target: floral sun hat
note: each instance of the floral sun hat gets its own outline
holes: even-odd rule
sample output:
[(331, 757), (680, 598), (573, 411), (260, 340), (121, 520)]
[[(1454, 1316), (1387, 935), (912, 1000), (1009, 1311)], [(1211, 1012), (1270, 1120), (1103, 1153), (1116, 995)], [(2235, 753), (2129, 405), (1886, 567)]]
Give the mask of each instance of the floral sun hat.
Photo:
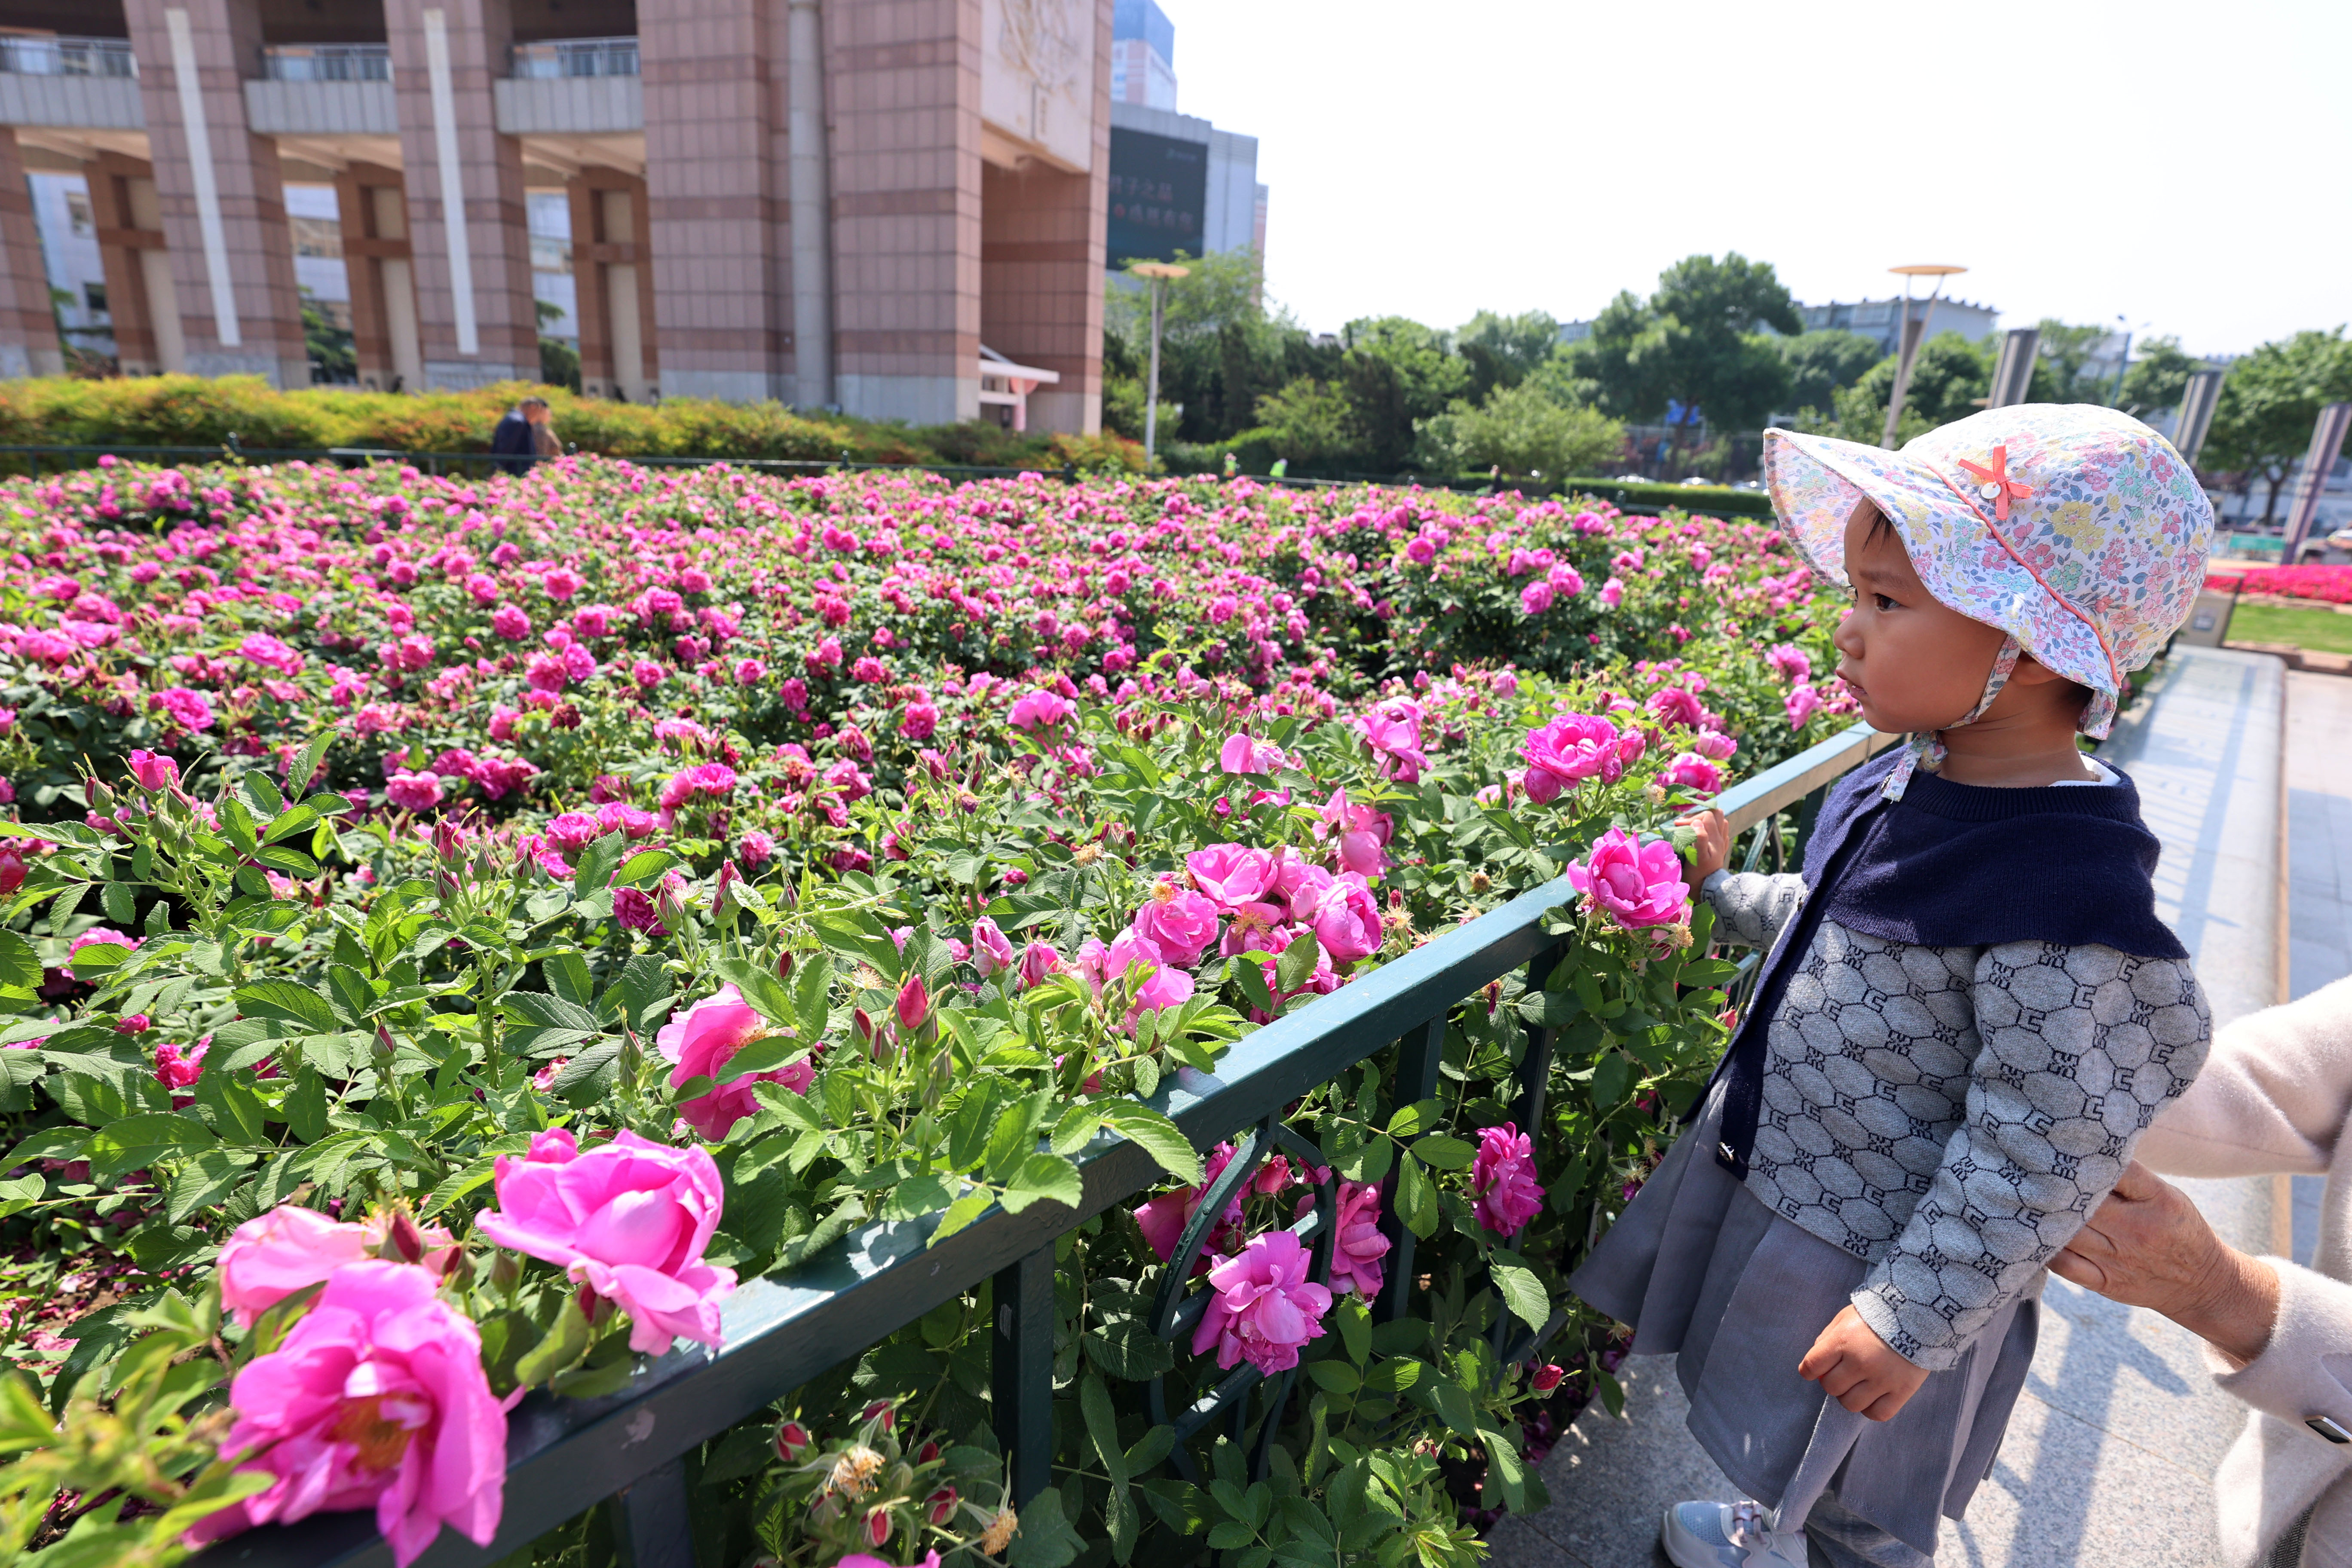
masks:
[[(1816, 571), (1844, 586), (1843, 532), (1857, 503), (1867, 496), (1896, 529), (1925, 586), (1941, 604), (2009, 634), (1983, 699), (1961, 723), (1979, 717), (2013, 668), (2019, 649), (2094, 692), (2079, 725), (2083, 733), (2103, 738), (2114, 721), (2127, 672), (2147, 664), (2187, 618), (2204, 577), (2214, 527), (2210, 502), (2189, 465), (2156, 431), (2117, 411), (2091, 405), (2028, 405), (1987, 410), (1919, 436), (1898, 451), (1779, 429), (1766, 431), (1762, 468), (1779, 517)], [(1894, 795), (1911, 772), (1907, 763), (1889, 784)]]

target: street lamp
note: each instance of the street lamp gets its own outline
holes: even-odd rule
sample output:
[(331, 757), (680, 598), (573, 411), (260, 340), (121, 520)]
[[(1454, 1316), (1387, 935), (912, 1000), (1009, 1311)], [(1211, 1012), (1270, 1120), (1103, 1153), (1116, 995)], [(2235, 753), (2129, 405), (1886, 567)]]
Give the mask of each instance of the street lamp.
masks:
[(1145, 442), (1148, 467), (1156, 453), (1156, 419), (1159, 385), (1160, 355), (1165, 289), (1168, 282), (1189, 276), (1190, 268), (1177, 264), (1147, 261), (1134, 264), (1129, 268), (1132, 275), (1149, 279), (1151, 292), (1151, 315)]
[[(1967, 271), (1965, 267), (1943, 264), (1916, 264), (1893, 267), (1888, 271), (1906, 278), (1898, 346), (1898, 362), (1881, 445), (1891, 449), (1896, 446), (1899, 421), (1917, 352), (1945, 278)], [(1913, 279), (1923, 275), (1936, 279), (1936, 283), (1918, 319), (1914, 321), (1911, 311)]]

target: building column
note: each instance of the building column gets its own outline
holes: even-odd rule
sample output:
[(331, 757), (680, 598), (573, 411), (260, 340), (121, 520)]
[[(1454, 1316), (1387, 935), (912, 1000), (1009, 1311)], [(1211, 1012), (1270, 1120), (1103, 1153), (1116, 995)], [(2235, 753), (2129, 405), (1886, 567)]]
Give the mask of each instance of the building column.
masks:
[(525, 188), (520, 141), (497, 131), (494, 82), (508, 74), (512, 29), (509, 0), (384, 0), (397, 100), (413, 277), (422, 344), (422, 381), (429, 388), (463, 388), (507, 380), (536, 382), (540, 375), (537, 317), (531, 283)]
[(84, 171), (106, 284), (119, 369), (127, 376), (188, 373), (187, 351), (152, 163), (110, 151), (87, 163)]
[(25, 169), (13, 128), (0, 126), (0, 379), (64, 374), (64, 357)]
[(981, 0), (902, 0), (887, 5), (824, 0), (832, 207), (835, 382), (840, 405), (850, 414), (929, 425), (978, 417), (981, 276)]
[(579, 321), (583, 395), (642, 404), (659, 400), (662, 372), (656, 346), (656, 299), (646, 181), (612, 168), (592, 165), (566, 182), (572, 220), (572, 257)]
[(354, 162), (337, 179), (338, 205), (351, 297), (353, 336), (360, 384), (370, 390), (419, 391), (424, 387), (423, 360), (402, 171)]
[(779, 248), (784, 136), (784, 7), (769, 0), (640, 0), (637, 9), (646, 148), (645, 238), (658, 263), (637, 263), (660, 321), (661, 387), (667, 395), (750, 401), (790, 396), (789, 263)]
[(173, 278), (186, 370), (199, 375), (257, 374), (279, 387), (308, 386), (310, 373), (276, 142), (247, 131), (243, 82), (258, 67), (261, 48), (260, 0), (126, 0), (125, 12), (140, 68), (141, 94), (163, 229), (181, 263)]

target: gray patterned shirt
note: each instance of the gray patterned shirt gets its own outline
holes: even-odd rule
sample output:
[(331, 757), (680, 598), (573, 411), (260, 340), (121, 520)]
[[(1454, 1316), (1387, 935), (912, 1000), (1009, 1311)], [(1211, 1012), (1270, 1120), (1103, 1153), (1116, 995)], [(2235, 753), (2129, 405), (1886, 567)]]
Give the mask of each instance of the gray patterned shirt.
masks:
[[(2210, 1010), (2188, 961), (2134, 957), (2109, 947), (2021, 942), (1979, 947), (1934, 947), (1884, 941), (1823, 920), (1767, 1026), (1762, 1104), (1746, 1184), (1763, 1203), (1804, 1230), (1874, 1265), (1851, 1300), (1874, 1331), (1915, 1364), (1932, 1372), (1952, 1367), (1997, 1310), (2024, 1293), (2114, 1185), (2156, 1110), (2188, 1089), (2210, 1043)], [(1717, 872), (1702, 889), (1725, 937), (1767, 949), (1806, 897), (1801, 876)]]

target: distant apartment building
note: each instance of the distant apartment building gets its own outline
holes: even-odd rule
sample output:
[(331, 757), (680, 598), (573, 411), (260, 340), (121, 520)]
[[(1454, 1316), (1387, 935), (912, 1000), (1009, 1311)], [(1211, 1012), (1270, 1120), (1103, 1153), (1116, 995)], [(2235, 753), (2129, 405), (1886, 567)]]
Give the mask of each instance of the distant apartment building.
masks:
[(301, 297), (351, 324), (363, 384), (419, 389), (537, 378), (541, 331), (577, 342), (584, 388), (601, 396), (761, 398), (928, 423), (987, 416), (1052, 431), (1098, 429), (1101, 290), (1110, 184), (1113, 0), (11, 0), (0, 16), (0, 375), (55, 371), (61, 358), (51, 279), (77, 297), (68, 325), (105, 329), (126, 373), (257, 374), (282, 386), (307, 383)]
[(1155, 0), (1114, 0), (1111, 101), (1171, 111), (1177, 109), (1177, 79), (1172, 67), (1174, 26)]
[[(1874, 340), (1885, 354), (1897, 352), (1905, 301), (1900, 297), (1882, 300), (1797, 306), (1806, 331), (1843, 330)], [(1921, 299), (1910, 301), (1914, 314), (1926, 313), (1926, 335), (1931, 337), (1956, 331), (1971, 342), (1980, 342), (1996, 331), (1999, 312), (1991, 307), (1948, 298), (1936, 300), (1930, 312)]]

